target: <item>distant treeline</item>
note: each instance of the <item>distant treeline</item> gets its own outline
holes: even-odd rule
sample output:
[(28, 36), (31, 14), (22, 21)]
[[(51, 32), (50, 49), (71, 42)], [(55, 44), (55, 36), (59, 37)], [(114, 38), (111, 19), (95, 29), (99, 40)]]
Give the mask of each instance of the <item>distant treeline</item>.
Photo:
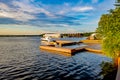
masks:
[(81, 34), (85, 37), (89, 36), (94, 33), (96, 32), (85, 32), (87, 33), (83, 33)]
[(0, 37), (39, 37), (40, 36), (41, 37), (43, 35), (0, 35)]
[(61, 35), (64, 37), (85, 37), (89, 36), (93, 33), (95, 32), (87, 32), (85, 33), (65, 33)]
[[(95, 32), (87, 32), (85, 33), (64, 33), (60, 35), (63, 37), (85, 37), (89, 36), (93, 33)], [(0, 35), (0, 37), (42, 37), (45, 33), (44, 34), (36, 35)]]

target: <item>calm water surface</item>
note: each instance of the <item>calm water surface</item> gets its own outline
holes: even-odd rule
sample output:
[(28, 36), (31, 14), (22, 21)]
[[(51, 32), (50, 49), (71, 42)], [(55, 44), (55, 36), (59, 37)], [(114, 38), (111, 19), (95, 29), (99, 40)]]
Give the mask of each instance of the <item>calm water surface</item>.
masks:
[[(52, 54), (48, 52), (44, 51), (42, 51), (39, 49), (40, 41), (40, 37), (0, 37), (0, 80), (99, 80), (97, 79), (101, 80), (103, 76), (98, 74), (101, 72), (101, 68), (100, 65), (102, 62), (103, 61), (108, 62), (112, 60), (102, 55), (98, 55), (88, 52), (84, 52), (78, 53), (75, 55), (71, 57), (68, 57), (57, 54)], [(81, 40), (79, 39), (73, 38), (75, 39), (70, 39), (73, 40)]]

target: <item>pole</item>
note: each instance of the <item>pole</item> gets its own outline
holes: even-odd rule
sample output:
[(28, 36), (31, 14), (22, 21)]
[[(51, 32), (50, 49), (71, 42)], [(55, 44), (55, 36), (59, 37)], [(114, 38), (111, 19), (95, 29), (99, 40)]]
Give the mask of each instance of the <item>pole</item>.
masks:
[(116, 80), (120, 80), (120, 57), (118, 57), (118, 68), (116, 78)]

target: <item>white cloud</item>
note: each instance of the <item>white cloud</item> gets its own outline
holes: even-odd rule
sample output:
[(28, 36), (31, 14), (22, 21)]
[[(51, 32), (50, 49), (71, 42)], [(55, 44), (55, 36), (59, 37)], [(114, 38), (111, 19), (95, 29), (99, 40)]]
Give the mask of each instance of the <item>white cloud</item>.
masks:
[(54, 17), (54, 15), (53, 15), (48, 11), (41, 7), (40, 8), (36, 7), (33, 5), (32, 5), (27, 1), (25, 2), (13, 1), (12, 4), (14, 7), (12, 7), (8, 5), (4, 4), (6, 3), (1, 3), (0, 1), (0, 17), (12, 18), (16, 20), (23, 21), (27, 21), (32, 19), (36, 19), (36, 17), (32, 14), (43, 13), (47, 15), (47, 16)]
[(1, 9), (5, 10), (9, 8), (6, 4), (2, 3), (0, 3), (0, 9)]
[(1, 7), (0, 5), (0, 17), (12, 18), (18, 20), (23, 21), (27, 21), (27, 20), (35, 18), (35, 17), (29, 14), (25, 13), (22, 11), (12, 8), (11, 8), (7, 5), (3, 3), (0, 3)]
[(17, 9), (24, 12), (33, 13), (44, 13), (48, 16), (55, 16), (53, 15), (48, 11), (41, 7), (37, 8), (39, 7), (36, 7), (28, 2), (26, 4), (25, 2), (23, 3), (24, 2), (15, 1), (14, 0), (13, 5), (20, 8)]
[(57, 14), (63, 15), (71, 11), (71, 5), (68, 3), (64, 3), (64, 4), (59, 6), (59, 5), (55, 8), (58, 8), (57, 11), (58, 9)]
[(94, 8), (90, 6), (86, 6), (82, 7), (78, 6), (79, 7), (73, 7), (72, 10), (76, 12), (85, 12), (91, 10), (95, 9)]
[(100, 0), (92, 0), (92, 3), (96, 3)]
[(57, 14), (63, 15), (67, 14), (67, 15), (71, 14), (75, 14), (76, 16), (77, 12), (78, 12), (82, 13), (88, 11), (93, 10), (95, 9), (91, 6), (81, 6), (79, 5), (73, 6), (68, 3), (64, 3), (62, 6), (58, 6), (62, 8), (58, 11), (57, 10)]
[(12, 8), (11, 8), (5, 4), (4, 3), (0, 3), (1, 6), (0, 7), (1, 11), (0, 9), (0, 17), (12, 18), (18, 20), (23, 21), (27, 21), (27, 20), (35, 18), (35, 17), (29, 14), (27, 14), (19, 10)]
[(69, 27), (71, 25), (67, 24), (54, 24), (56, 23), (52, 24), (53, 23), (49, 24), (51, 23), (47, 24), (44, 24), (45, 26), (50, 27), (50, 26), (55, 27)]

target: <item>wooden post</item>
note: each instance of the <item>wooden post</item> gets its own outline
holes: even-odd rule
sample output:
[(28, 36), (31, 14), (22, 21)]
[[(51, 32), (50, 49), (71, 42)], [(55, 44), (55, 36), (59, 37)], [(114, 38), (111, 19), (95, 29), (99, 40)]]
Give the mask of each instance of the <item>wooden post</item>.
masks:
[(62, 43), (59, 43), (59, 47), (62, 47)]
[(118, 67), (118, 58), (120, 57), (115, 57), (114, 59), (113, 57), (114, 64), (117, 69)]
[(116, 78), (116, 80), (120, 80), (120, 57), (118, 57), (118, 68)]

